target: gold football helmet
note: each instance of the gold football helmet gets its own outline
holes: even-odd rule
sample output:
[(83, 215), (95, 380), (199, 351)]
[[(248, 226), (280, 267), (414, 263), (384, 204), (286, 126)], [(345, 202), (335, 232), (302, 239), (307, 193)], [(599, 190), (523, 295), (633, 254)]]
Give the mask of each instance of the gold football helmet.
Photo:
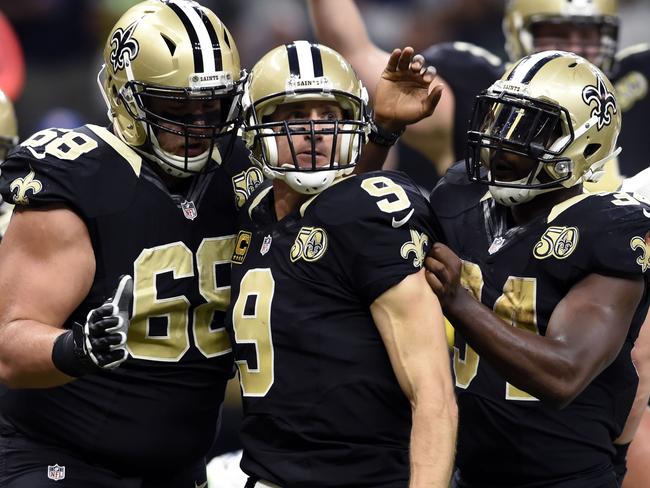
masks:
[(12, 103), (6, 95), (0, 89), (0, 161), (4, 160), (7, 156), (8, 152), (18, 143), (17, 126), (17, 122)]
[[(602, 166), (619, 153), (616, 144), (621, 124), (621, 114), (610, 82), (600, 70), (580, 56), (562, 51), (545, 51), (525, 57), (508, 69), (501, 79), (477, 97), (468, 135), (467, 171), (471, 180), (488, 184), (495, 199), (502, 204), (513, 205), (527, 201), (541, 193), (562, 188), (568, 188), (586, 181), (598, 181), (603, 175)], [(502, 178), (504, 167), (508, 171), (508, 159), (523, 159), (526, 163), (525, 177)]]
[[(244, 121), (244, 142), (251, 152), (251, 160), (262, 169), (266, 177), (282, 179), (297, 192), (308, 194), (317, 193), (325, 189), (336, 179), (352, 172), (367, 138), (370, 129), (367, 106), (368, 100), (367, 92), (351, 66), (340, 54), (328, 47), (303, 41), (296, 41), (275, 48), (261, 58), (253, 68), (246, 83), (242, 105)], [(324, 118), (313, 120), (288, 120), (270, 121), (269, 117), (282, 105), (304, 101), (325, 101), (333, 102), (342, 109), (343, 118)], [(299, 135), (308, 136), (312, 142), (310, 167), (300, 167), (292, 138)], [(317, 165), (314, 142), (320, 136), (332, 136), (330, 163), (322, 167)], [(279, 161), (277, 140), (281, 137), (286, 137), (291, 151), (291, 161)]]
[(597, 55), (589, 60), (607, 73), (611, 70), (617, 48), (619, 23), (617, 0), (508, 0), (503, 21), (503, 29), (506, 40), (505, 46), (511, 61), (516, 61), (522, 57), (544, 49), (554, 49), (571, 51), (586, 58), (589, 47), (584, 40), (581, 48), (567, 48), (567, 40), (559, 37), (553, 46), (542, 48), (536, 47), (536, 29), (543, 24), (565, 24), (571, 26), (573, 30), (588, 28), (596, 28), (600, 38)]
[[(104, 64), (98, 78), (108, 109), (108, 114), (118, 136), (135, 149), (158, 163), (168, 173), (177, 177), (185, 177), (202, 171), (210, 159), (221, 160), (213, 140), (220, 139), (223, 143), (221, 149), (226, 155), (230, 152), (240, 121), (241, 73), (239, 56), (234, 40), (225, 26), (212, 11), (191, 0), (147, 0), (132, 7), (118, 21), (110, 32), (103, 54)], [(171, 133), (184, 138), (184, 154), (169, 152), (162, 148), (158, 138)], [(210, 140), (209, 149), (205, 149), (205, 140)]]

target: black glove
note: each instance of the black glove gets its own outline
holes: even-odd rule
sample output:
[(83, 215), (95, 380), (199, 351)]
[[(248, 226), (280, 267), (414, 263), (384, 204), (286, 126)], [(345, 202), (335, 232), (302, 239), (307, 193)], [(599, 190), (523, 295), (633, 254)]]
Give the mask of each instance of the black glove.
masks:
[(103, 305), (90, 311), (87, 316), (86, 324), (73, 323), (72, 328), (59, 336), (55, 341), (52, 353), (52, 360), (57, 369), (70, 376), (77, 377), (104, 369), (112, 369), (120, 365), (128, 356), (126, 345), (130, 320), (130, 313), (133, 295), (133, 281), (130, 275), (122, 275), (120, 279), (118, 285), (113, 294)]

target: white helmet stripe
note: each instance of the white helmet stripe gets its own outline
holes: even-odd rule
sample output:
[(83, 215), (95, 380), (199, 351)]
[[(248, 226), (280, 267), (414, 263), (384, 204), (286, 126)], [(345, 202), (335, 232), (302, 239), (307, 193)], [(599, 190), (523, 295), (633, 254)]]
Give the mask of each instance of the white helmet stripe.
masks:
[(197, 72), (215, 73), (216, 69), (213, 50), (213, 43), (209, 33), (195, 9), (197, 7), (201, 8), (196, 2), (185, 0), (175, 0), (168, 5), (173, 8), (172, 3), (177, 6), (179, 10), (174, 9), (181, 19), (186, 28), (191, 39), (194, 38), (198, 41), (200, 47), (202, 64), (195, 66)]
[(515, 83), (529, 83), (531, 80), (544, 65), (551, 60), (566, 54), (560, 51), (542, 51), (542, 52), (531, 55), (519, 63), (508, 76), (507, 81)]
[(314, 69), (314, 64), (312, 56), (311, 45), (308, 41), (295, 41), (296, 50), (298, 58), (299, 67), (300, 73), (300, 78), (311, 79), (315, 78)]

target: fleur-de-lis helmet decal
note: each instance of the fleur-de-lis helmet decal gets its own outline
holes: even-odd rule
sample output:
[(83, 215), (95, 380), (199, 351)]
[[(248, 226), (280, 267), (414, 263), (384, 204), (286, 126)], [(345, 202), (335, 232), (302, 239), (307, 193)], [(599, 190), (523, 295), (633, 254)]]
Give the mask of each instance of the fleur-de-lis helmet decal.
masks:
[(137, 23), (134, 22), (125, 29), (117, 28), (110, 39), (110, 43), (112, 47), (110, 54), (110, 61), (114, 71), (125, 69), (127, 62), (130, 63), (138, 55), (139, 47), (137, 40), (132, 37)]
[(615, 97), (607, 88), (601, 76), (597, 73), (596, 78), (597, 81), (596, 86), (592, 85), (585, 86), (582, 93), (582, 98), (585, 103), (590, 106), (595, 103), (591, 110), (591, 116), (597, 116), (597, 127), (599, 131), (605, 126), (611, 125), (612, 119), (612, 114), (616, 114), (618, 111)]
[[(119, 138), (174, 177), (189, 177), (225, 160), (232, 150), (240, 121), (241, 78), (242, 74), (237, 47), (227, 28), (211, 10), (192, 0), (146, 0), (136, 4), (124, 13), (112, 28), (104, 46), (103, 57), (104, 65), (98, 78), (114, 131)], [(183, 147), (170, 149), (161, 143), (163, 133), (194, 142), (194, 148), (185, 142)], [(167, 110), (170, 99), (188, 106), (188, 114), (198, 105), (202, 109), (186, 118), (181, 105), (180, 112)]]
[[(616, 101), (612, 84), (598, 68), (584, 58), (569, 52), (551, 50), (539, 52), (523, 58), (509, 67), (500, 79), (477, 97), (467, 136), (468, 151), (466, 161), (470, 179), (489, 185), (489, 191), (494, 199), (503, 205), (514, 205), (528, 201), (543, 193), (599, 180), (604, 173), (603, 166), (618, 154), (617, 140), (621, 124), (621, 114)], [(500, 155), (510, 154), (523, 155), (537, 164), (528, 164), (528, 174), (514, 181), (498, 179)]]

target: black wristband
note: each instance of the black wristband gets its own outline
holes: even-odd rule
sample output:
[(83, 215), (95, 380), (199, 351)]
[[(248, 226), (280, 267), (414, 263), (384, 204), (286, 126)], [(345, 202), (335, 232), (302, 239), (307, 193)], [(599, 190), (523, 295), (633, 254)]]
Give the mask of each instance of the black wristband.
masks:
[(372, 120), (370, 124), (371, 129), (368, 137), (369, 141), (377, 145), (385, 147), (390, 147), (394, 145), (406, 129), (406, 126), (395, 132), (390, 132), (384, 129), (379, 126)]
[(71, 329), (58, 336), (54, 343), (52, 353), (52, 360), (56, 368), (65, 374), (72, 377), (79, 377), (89, 373), (97, 372), (100, 369), (92, 361), (85, 352), (83, 345), (83, 327), (79, 324), (75, 323)]

